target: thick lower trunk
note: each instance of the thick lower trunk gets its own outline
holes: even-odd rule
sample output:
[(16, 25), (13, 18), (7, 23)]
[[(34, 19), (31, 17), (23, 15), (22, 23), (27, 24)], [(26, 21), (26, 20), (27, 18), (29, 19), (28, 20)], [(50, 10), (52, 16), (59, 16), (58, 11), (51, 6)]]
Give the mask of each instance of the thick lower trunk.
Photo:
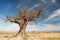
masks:
[(21, 33), (20, 31), (21, 35), (26, 35), (25, 30), (27, 25), (27, 21), (24, 21), (24, 22), (21, 28)]
[(22, 35), (20, 36), (25, 36), (26, 35), (25, 30), (27, 25), (27, 21), (23, 21), (25, 22), (21, 25), (23, 26), (19, 25), (20, 28), (18, 32), (15, 36), (15, 37), (19, 35), (20, 34)]
[(21, 28), (21, 33), (20, 31), (22, 38), (23, 36), (23, 40), (27, 40), (27, 36), (25, 30), (27, 25), (27, 21), (24, 21), (24, 23)]

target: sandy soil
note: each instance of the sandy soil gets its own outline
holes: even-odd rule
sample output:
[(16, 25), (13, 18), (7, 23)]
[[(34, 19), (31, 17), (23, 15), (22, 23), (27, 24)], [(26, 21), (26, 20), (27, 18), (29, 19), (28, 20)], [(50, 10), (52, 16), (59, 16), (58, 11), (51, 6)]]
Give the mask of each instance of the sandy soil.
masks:
[(17, 33), (5, 32), (0, 32), (0, 40), (60, 40), (60, 32), (29, 32), (25, 33), (27, 34), (27, 36), (23, 36), (19, 35), (17, 37), (9, 38), (12, 36), (16, 34)]

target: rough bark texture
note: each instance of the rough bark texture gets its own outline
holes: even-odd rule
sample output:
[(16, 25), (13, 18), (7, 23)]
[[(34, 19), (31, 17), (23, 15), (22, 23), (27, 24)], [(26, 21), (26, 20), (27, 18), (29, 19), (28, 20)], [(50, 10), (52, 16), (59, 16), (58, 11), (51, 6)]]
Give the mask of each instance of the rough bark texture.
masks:
[(22, 37), (23, 36), (26, 36), (25, 30), (28, 23), (29, 22), (25, 21), (24, 22), (21, 27), (20, 23), (19, 25), (19, 29), (20, 28), (18, 32), (15, 36), (15, 37), (19, 35), (20, 33)]

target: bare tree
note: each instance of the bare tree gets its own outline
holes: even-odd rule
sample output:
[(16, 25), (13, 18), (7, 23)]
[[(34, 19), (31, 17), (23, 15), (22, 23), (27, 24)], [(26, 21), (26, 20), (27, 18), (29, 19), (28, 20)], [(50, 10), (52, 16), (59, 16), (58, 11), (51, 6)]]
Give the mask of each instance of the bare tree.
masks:
[(24, 8), (23, 9), (19, 11), (19, 13), (16, 17), (12, 18), (8, 16), (6, 17), (8, 21), (9, 20), (11, 22), (17, 23), (19, 25), (20, 29), (16, 35), (16, 36), (20, 33), (22, 34), (20, 35), (25, 35), (25, 30), (28, 23), (28, 22), (36, 20), (38, 18), (40, 18), (43, 11), (43, 8), (39, 8), (36, 12), (35, 10), (28, 11), (26, 7)]

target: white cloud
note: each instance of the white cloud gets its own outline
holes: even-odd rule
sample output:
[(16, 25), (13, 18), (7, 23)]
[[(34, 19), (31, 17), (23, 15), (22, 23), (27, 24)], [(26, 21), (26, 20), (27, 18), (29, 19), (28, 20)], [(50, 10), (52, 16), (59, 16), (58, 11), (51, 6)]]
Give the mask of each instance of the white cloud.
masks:
[(42, 22), (44, 22), (48, 21), (52, 19), (57, 16), (60, 16), (60, 9), (58, 9), (51, 14), (53, 15), (51, 15), (46, 19)]
[(48, 24), (41, 24), (44, 26), (40, 26), (32, 25), (28, 25), (26, 31), (60, 31), (60, 23), (56, 25)]
[(6, 25), (7, 26), (0, 24), (0, 31), (10, 31), (15, 32), (13, 31), (18, 31), (19, 29), (18, 25), (13, 23), (14, 24), (8, 24)]
[[(26, 31), (60, 31), (60, 23), (59, 23), (55, 25), (51, 24), (40, 24), (39, 22), (39, 25), (34, 25), (36, 24), (32, 25), (27, 25)], [(2, 22), (5, 20), (1, 21), (0, 19), (1, 24), (0, 22), (0, 31), (11, 31), (12, 32), (20, 30), (19, 29), (19, 28), (18, 24), (12, 23), (6, 22), (8, 23)], [(42, 25), (44, 26), (41, 26)]]
[(55, 4), (56, 0), (51, 0), (53, 4), (54, 2)]
[(20, 4), (19, 3), (16, 7), (18, 10), (21, 5), (22, 4)]
[(18, 31), (19, 30), (19, 26), (17, 24), (8, 22), (6, 24), (5, 21), (4, 19), (3, 21), (4, 17), (5, 16), (0, 16), (0, 31)]
[(45, 4), (47, 4), (47, 0), (40, 0)]
[(35, 8), (41, 6), (41, 4), (37, 4), (28, 9), (28, 11), (30, 11)]
[[(60, 23), (56, 24), (57, 25), (49, 24), (40, 24), (39, 22), (39, 26), (37, 25), (38, 26), (34, 25), (28, 25), (26, 31), (29, 31), (27, 30), (32, 31), (60, 31)], [(56, 20), (56, 21), (60, 20), (60, 9), (55, 10), (53, 13), (51, 13), (53, 14), (48, 17), (48, 18), (43, 21), (44, 22), (48, 21), (52, 19)], [(57, 17), (56, 19), (54, 18)], [(44, 26), (41, 26), (42, 25)]]
[(43, 8), (48, 8), (50, 6), (54, 4), (51, 3), (49, 4), (45, 7)]
[(60, 24), (52, 25), (54, 24), (44, 24), (44, 27), (45, 31), (60, 31)]

